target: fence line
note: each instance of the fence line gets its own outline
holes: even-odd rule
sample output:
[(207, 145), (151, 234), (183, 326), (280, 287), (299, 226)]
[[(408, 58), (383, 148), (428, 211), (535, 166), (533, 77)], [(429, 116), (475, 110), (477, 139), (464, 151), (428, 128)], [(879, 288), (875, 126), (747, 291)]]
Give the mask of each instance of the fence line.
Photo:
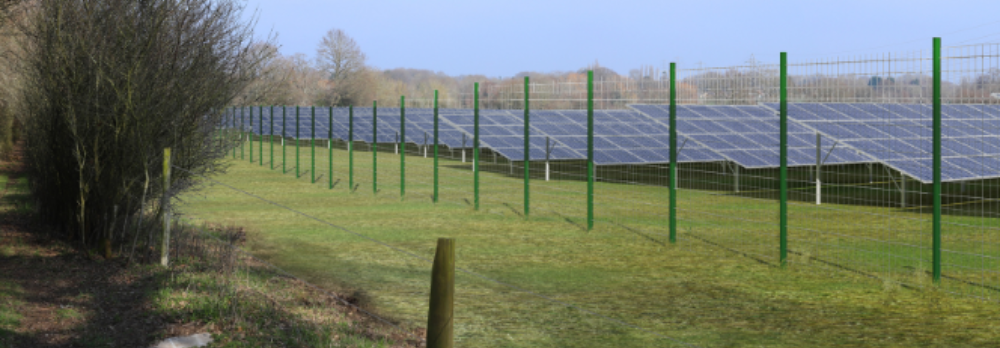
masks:
[[(413, 176), (421, 162), (410, 160), (412, 170), (375, 165), (378, 152), (420, 157), (429, 144), (408, 138), (390, 138), (394, 129), (410, 128), (411, 113), (416, 117), (432, 98), (409, 98), (405, 124), (400, 124), (402, 110), (385, 103), (374, 120), (371, 108), (358, 108), (358, 121), (379, 127), (380, 136), (366, 135), (375, 146), (346, 171), (360, 182), (378, 175), (382, 195), (397, 187), (419, 197), (431, 191), (443, 202), (479, 207), (480, 202), (503, 206), (529, 220), (541, 213), (555, 215), (585, 230), (596, 224), (682, 241), (701, 241), (770, 265), (814, 264), (914, 288), (925, 286), (908, 278), (914, 273), (929, 274), (943, 292), (993, 301), (1000, 301), (1000, 203), (1000, 53), (1000, 45), (992, 44), (941, 48), (937, 39), (932, 54), (923, 51), (794, 61), (784, 55), (777, 65), (752, 60), (742, 65), (675, 70), (672, 63), (669, 79), (643, 85), (619, 78), (577, 80), (563, 83), (489, 83), (440, 104), (460, 109), (433, 110), (445, 130), (432, 146), (450, 150), (452, 171), (437, 180), (438, 156), (434, 156), (435, 180)], [(234, 109), (223, 128), (246, 130)], [(353, 155), (367, 139), (352, 138), (350, 143), (338, 142)], [(330, 127), (343, 127), (348, 121), (329, 114)], [(655, 159), (640, 163), (626, 159), (640, 154)], [(472, 139), (472, 144), (455, 140), (459, 135)]]

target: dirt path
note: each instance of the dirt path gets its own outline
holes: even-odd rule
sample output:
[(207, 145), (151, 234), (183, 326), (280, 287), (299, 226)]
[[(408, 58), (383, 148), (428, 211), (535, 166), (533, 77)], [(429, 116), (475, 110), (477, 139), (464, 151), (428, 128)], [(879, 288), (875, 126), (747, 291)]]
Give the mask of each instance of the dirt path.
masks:
[(47, 238), (43, 227), (33, 222), (24, 206), (27, 199), (26, 192), (17, 184), (23, 172), (19, 150), (0, 168), (10, 179), (0, 195), (0, 308), (12, 309), (16, 316), (16, 325), (0, 326), (0, 348), (13, 347), (145, 347), (157, 336), (168, 334), (188, 334), (200, 329), (166, 322), (160, 318), (149, 316), (147, 295), (153, 288), (154, 276), (145, 276), (142, 272), (130, 271), (119, 261), (110, 261), (89, 257), (64, 243)]
[[(192, 238), (179, 238), (189, 243), (186, 262), (175, 261), (170, 268), (135, 263), (127, 266), (123, 257), (106, 260), (67, 242), (62, 234), (47, 230), (31, 212), (27, 189), (23, 182), (22, 156), (18, 150), (10, 161), (0, 161), (0, 172), (10, 179), (0, 192), (0, 348), (29, 347), (123, 347), (132, 348), (147, 347), (165, 338), (209, 332), (222, 344), (235, 341), (255, 342), (248, 346), (286, 347), (291, 346), (312, 346), (321, 340), (347, 340), (349, 346), (383, 346), (382, 342), (396, 342), (387, 346), (417, 346), (416, 334), (389, 330), (390, 326), (364, 316), (325, 293), (283, 275), (266, 265), (232, 256), (227, 247), (209, 248)], [(244, 286), (242, 275), (252, 273), (269, 289)], [(246, 273), (233, 272), (235, 266)]]

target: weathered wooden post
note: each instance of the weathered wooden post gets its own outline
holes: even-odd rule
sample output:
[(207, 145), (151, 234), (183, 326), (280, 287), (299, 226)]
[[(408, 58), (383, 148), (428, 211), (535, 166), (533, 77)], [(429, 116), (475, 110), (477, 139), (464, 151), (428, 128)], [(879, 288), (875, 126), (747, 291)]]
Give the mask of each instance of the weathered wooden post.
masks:
[(433, 266), (426, 343), (428, 348), (453, 348), (454, 280), (454, 239), (439, 237)]
[(163, 228), (161, 254), (161, 265), (165, 267), (169, 266), (169, 249), (170, 231), (171, 213), (169, 207), (170, 175), (171, 173), (171, 148), (164, 148), (163, 169), (163, 194), (161, 198), (161, 208), (163, 211)]

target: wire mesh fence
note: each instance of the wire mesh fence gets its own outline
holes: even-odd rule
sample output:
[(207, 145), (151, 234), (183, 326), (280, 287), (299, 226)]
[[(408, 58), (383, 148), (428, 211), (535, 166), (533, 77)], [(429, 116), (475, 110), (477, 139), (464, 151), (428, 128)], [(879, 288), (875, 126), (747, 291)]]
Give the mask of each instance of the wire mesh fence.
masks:
[[(326, 142), (316, 150), (317, 168), (326, 168), (328, 190), (334, 179), (359, 196), (466, 206), (473, 210), (530, 221), (563, 221), (582, 231), (602, 228), (650, 245), (696, 244), (719, 257), (735, 257), (773, 266), (834, 271), (914, 288), (933, 287), (958, 295), (996, 301), (1000, 296), (1000, 245), (997, 241), (1000, 146), (1000, 45), (976, 45), (917, 52), (810, 60), (784, 59), (769, 63), (752, 59), (738, 66), (681, 69), (636, 79), (569, 76), (566, 81), (533, 83), (528, 78), (478, 86), (440, 101), (431, 95), (390, 102), (381, 107), (318, 108), (315, 122), (299, 108), (258, 109), (258, 116), (299, 113), (295, 120), (317, 126)], [(227, 113), (229, 137), (250, 140), (265, 133), (269, 118), (248, 123), (249, 108), (235, 108)], [(483, 323), (494, 315), (471, 299), (462, 319)], [(318, 136), (282, 127), (279, 139), (300, 144)], [(510, 293), (514, 302), (553, 306), (531, 294)], [(499, 322), (497, 328), (525, 335), (526, 321)], [(352, 279), (363, 287), (385, 287), (384, 279), (375, 276)], [(470, 326), (461, 336), (473, 343), (481, 327)], [(246, 141), (231, 153), (235, 159), (254, 148)], [(497, 256), (471, 265), (508, 264)], [(602, 311), (601, 321), (630, 319)], [(420, 313), (396, 308), (414, 321)], [(500, 272), (508, 281), (517, 285), (518, 276)], [(559, 292), (542, 293), (546, 297), (558, 297)]]

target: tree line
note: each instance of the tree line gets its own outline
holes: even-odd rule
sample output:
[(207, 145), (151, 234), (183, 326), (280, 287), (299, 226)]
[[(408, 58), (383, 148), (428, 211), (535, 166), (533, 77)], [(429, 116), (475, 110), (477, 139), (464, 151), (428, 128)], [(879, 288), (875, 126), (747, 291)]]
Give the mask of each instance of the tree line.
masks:
[(498, 98), (502, 89), (511, 86), (523, 86), (523, 77), (530, 76), (533, 83), (542, 84), (585, 82), (587, 70), (594, 70), (596, 79), (613, 80), (653, 81), (665, 78), (661, 70), (651, 66), (645, 66), (630, 70), (629, 76), (620, 75), (613, 70), (602, 66), (597, 62), (576, 70), (547, 72), (520, 72), (509, 78), (492, 77), (481, 74), (453, 76), (425, 69), (403, 68), (379, 69), (368, 64), (366, 55), (358, 43), (342, 29), (330, 29), (317, 45), (315, 57), (311, 59), (304, 54), (281, 55), (274, 44), (258, 44), (252, 48), (271, 58), (258, 67), (258, 78), (237, 98), (236, 105), (312, 105), (335, 106), (370, 106), (372, 101), (378, 100), (380, 105), (394, 106), (402, 95), (418, 103), (424, 102), (422, 107), (430, 107), (427, 103), (437, 91), (444, 107), (471, 107), (472, 83), (481, 83), (481, 99), (485, 107), (499, 106)]

